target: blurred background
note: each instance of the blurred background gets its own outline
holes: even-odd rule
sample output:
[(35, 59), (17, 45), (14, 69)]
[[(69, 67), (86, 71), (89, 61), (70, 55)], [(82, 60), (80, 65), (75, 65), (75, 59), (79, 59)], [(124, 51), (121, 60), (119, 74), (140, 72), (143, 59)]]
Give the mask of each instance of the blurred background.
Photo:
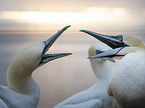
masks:
[(36, 70), (33, 74), (34, 79), (38, 84), (40, 88), (41, 92), (38, 108), (51, 108), (60, 102), (74, 94), (86, 89), (95, 83), (97, 80), (92, 71), (90, 66), (87, 53), (90, 45), (93, 43), (99, 42), (96, 39), (83, 33), (79, 32), (80, 29), (86, 29), (100, 33), (105, 34), (112, 35), (127, 34), (131, 35), (138, 36), (145, 42), (145, 4), (145, 0), (60, 0), (8, 0), (0, 0), (0, 85), (7, 85), (6, 78), (6, 74), (9, 63), (16, 52), (30, 43), (35, 42), (40, 42), (47, 39), (55, 33), (60, 29), (67, 25), (73, 26), (66, 31), (62, 35), (51, 48), (48, 53), (70, 52), (74, 54), (73, 55), (50, 62)]

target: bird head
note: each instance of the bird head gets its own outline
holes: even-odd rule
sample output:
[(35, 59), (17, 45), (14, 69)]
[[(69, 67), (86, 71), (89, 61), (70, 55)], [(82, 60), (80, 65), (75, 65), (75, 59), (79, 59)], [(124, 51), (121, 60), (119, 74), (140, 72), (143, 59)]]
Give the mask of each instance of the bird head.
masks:
[(89, 57), (89, 59), (100, 58), (108, 57), (111, 58), (118, 58), (120, 59), (127, 54), (132, 52), (136, 52), (135, 51), (140, 49), (141, 48), (145, 48), (144, 44), (143, 43), (138, 37), (123, 35), (113, 36), (105, 35), (101, 34), (86, 30), (81, 30), (81, 32), (84, 32), (94, 37), (110, 47), (111, 49), (112, 47), (112, 49), (99, 54), (95, 54), (95, 55)]
[[(8, 71), (12, 71), (10, 72), (8, 73), (11, 73), (13, 71), (18, 72), (19, 72), (19, 75), (24, 75), (31, 74), (33, 70), (34, 71), (37, 68), (47, 63), (48, 62), (56, 59), (59, 58), (70, 55), (72, 53), (66, 53), (50, 54), (46, 54), (46, 53), (56, 40), (66, 29), (70, 27), (71, 26), (67, 26), (62, 29), (58, 31), (58, 32), (48, 39), (42, 42), (38, 43), (34, 43), (30, 44), (21, 50), (16, 54), (12, 60), (8, 69)], [(24, 72), (24, 71), (28, 73), (22, 74), (20, 74), (20, 72)]]
[[(93, 44), (89, 47), (88, 54), (89, 57), (87, 58), (91, 60), (93, 59), (90, 59), (91, 56), (103, 53), (111, 49), (106, 45), (102, 43), (98, 42), (98, 43)], [(112, 58), (105, 57), (103, 58), (96, 58), (97, 61), (103, 62), (107, 60), (113, 62), (114, 62), (116, 61)]]

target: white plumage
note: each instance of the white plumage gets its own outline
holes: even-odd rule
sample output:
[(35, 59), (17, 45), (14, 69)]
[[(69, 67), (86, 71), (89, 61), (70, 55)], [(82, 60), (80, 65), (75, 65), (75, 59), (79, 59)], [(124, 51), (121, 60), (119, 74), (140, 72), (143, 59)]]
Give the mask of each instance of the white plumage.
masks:
[(114, 71), (115, 71), (112, 79), (110, 84), (109, 85), (108, 90), (108, 94), (113, 97), (113, 108), (145, 108), (145, 83), (144, 85), (145, 79), (145, 46), (141, 40), (139, 38), (131, 36), (124, 35), (112, 36), (104, 35), (93, 32), (86, 30), (81, 30), (84, 32), (91, 35), (109, 46), (113, 49), (103, 53), (91, 56), (90, 58), (102, 58), (107, 57), (111, 58), (118, 57), (123, 57), (117, 65), (117, 66)]
[(120, 61), (117, 65), (116, 69), (115, 70), (115, 75), (114, 75), (108, 88), (108, 92), (110, 96), (113, 96), (114, 100), (114, 108), (144, 108), (145, 106), (145, 83), (144, 85), (145, 79), (145, 47), (141, 40), (136, 37), (130, 36), (123, 36), (124, 38), (124, 42), (129, 45), (130, 45), (130, 47), (122, 49), (118, 54), (125, 54), (125, 55)]
[(47, 40), (40, 43), (33, 43), (27, 46), (17, 53), (11, 61), (7, 71), (7, 77), (8, 87), (4, 86), (0, 86), (0, 108), (36, 108), (37, 105), (39, 100), (40, 94), (40, 90), (38, 86), (32, 77), (32, 73), (35, 69), (44, 64), (52, 60), (69, 55), (71, 54), (69, 53), (51, 54), (45, 54), (59, 36), (70, 26), (67, 26), (65, 27), (59, 31), (54, 35)]
[[(112, 99), (107, 93), (107, 86), (112, 77), (112, 75), (113, 69), (102, 59), (90, 59), (90, 64), (91, 62), (92, 69), (98, 80), (93, 86), (88, 89), (76, 94), (65, 100), (59, 104), (54, 107), (56, 108), (112, 108)], [(96, 54), (97, 51), (105, 51), (110, 49), (105, 45), (100, 43), (98, 44), (93, 44), (89, 49), (89, 56)]]

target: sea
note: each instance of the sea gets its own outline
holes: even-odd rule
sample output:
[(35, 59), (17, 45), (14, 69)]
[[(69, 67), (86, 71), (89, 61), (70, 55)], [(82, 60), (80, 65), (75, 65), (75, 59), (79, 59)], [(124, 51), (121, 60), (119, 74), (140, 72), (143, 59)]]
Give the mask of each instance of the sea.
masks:
[[(40, 100), (37, 108), (52, 108), (59, 103), (64, 100), (75, 94), (88, 88), (97, 82), (97, 79), (92, 70), (90, 64), (89, 60), (87, 59), (88, 55), (88, 49), (91, 44), (99, 42), (99, 41), (92, 37), (86, 34), (82, 33), (77, 30), (76, 31), (74, 30), (75, 31), (64, 32), (57, 40), (49, 50), (47, 53), (51, 54), (56, 53), (62, 53), (66, 52), (69, 53), (73, 53), (73, 54), (66, 57), (60, 58), (50, 62), (40, 67), (33, 72), (33, 77), (35, 81), (36, 81), (40, 88)], [(46, 32), (42, 31), (30, 31), (26, 32), (22, 31), (8, 32), (4, 31), (3, 33), (1, 30), (0, 35), (0, 84), (6, 86), (7, 86), (7, 82), (6, 77), (7, 69), (11, 60), (16, 53), (21, 49), (31, 43), (37, 43), (43, 41), (47, 39), (55, 33), (55, 31), (50, 31)], [(103, 34), (114, 35), (124, 34), (137, 36), (141, 38), (144, 43), (145, 41), (145, 31), (141, 30), (114, 30), (116, 31), (111, 30), (107, 31), (104, 30), (100, 31), (96, 31)], [(109, 62), (107, 62), (113, 66), (115, 66), (115, 62), (113, 65)]]

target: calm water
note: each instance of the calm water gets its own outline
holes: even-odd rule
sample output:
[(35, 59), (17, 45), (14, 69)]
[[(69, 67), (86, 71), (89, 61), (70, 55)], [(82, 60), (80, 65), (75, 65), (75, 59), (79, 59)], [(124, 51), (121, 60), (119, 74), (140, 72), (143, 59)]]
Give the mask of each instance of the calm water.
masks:
[[(51, 108), (60, 102), (74, 94), (88, 88), (89, 87), (97, 81), (97, 80), (92, 71), (90, 66), (89, 61), (87, 58), (87, 51), (91, 43), (99, 42), (98, 41), (91, 37), (86, 35), (86, 34), (76, 31), (74, 32), (66, 32), (62, 34), (62, 35), (55, 43), (48, 52), (50, 53), (71, 52), (73, 53), (73, 55), (58, 59), (48, 63), (35, 71), (34, 71), (33, 75), (34, 79), (38, 84), (40, 88), (41, 92), (40, 99), (38, 106), (38, 108)], [(10, 61), (17, 51), (24, 47), (30, 43), (35, 42), (40, 42), (50, 37), (54, 33), (50, 33), (42, 32), (44, 33), (36, 32), (30, 33), (26, 32), (12, 33), (5, 33), (0, 32), (0, 84), (3, 85), (7, 85), (6, 78), (6, 72)], [(132, 31), (126, 32), (128, 31), (122, 31), (113, 33), (113, 31), (101, 31), (102, 33), (113, 34), (127, 34), (136, 35), (142, 38), (145, 43), (145, 33), (142, 31)]]

